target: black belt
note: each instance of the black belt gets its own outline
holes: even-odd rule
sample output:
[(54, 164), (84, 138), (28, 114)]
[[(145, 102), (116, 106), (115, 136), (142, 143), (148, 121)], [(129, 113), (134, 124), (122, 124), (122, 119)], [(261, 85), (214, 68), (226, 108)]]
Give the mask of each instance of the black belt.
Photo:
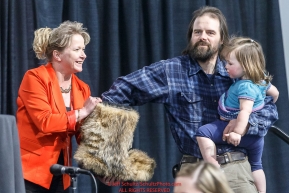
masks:
[[(216, 159), (220, 165), (237, 161), (241, 161), (246, 159), (246, 155), (244, 153), (240, 152), (228, 152), (222, 155), (217, 155), (217, 157)], [(197, 158), (193, 156), (188, 155), (184, 155), (181, 160), (180, 164), (187, 163), (194, 163), (198, 162), (202, 160), (201, 158)]]
[(246, 159), (246, 155), (244, 153), (240, 152), (228, 152), (222, 155), (217, 155), (216, 159), (220, 165), (233, 162), (237, 161), (241, 161)]
[(187, 163), (194, 163), (198, 162), (202, 160), (201, 158), (197, 158), (193, 156), (187, 155), (183, 155), (182, 159), (181, 160), (180, 164)]

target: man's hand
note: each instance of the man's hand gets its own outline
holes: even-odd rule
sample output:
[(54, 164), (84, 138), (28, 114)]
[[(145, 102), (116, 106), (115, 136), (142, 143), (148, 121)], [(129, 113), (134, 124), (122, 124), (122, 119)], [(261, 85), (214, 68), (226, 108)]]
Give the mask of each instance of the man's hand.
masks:
[(229, 144), (229, 140), (228, 142), (227, 137), (229, 135), (225, 135), (230, 133), (233, 132), (237, 122), (237, 119), (232, 119), (234, 120), (230, 120), (228, 124), (224, 130), (223, 133), (223, 138), (222, 136), (223, 141), (227, 141)]
[(226, 138), (227, 136), (227, 141), (228, 143), (233, 145), (235, 146), (239, 145), (239, 144), (241, 140), (241, 134), (240, 134), (233, 132), (228, 133), (230, 134), (225, 134)]

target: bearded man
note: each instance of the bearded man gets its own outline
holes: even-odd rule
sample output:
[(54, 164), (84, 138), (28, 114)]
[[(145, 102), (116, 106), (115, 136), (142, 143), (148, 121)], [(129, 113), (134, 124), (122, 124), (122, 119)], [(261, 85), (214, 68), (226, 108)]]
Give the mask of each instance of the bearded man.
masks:
[[(234, 81), (229, 76), (224, 68), (225, 62), (220, 59), (219, 54), (224, 44), (228, 43), (228, 31), (225, 17), (218, 8), (205, 6), (195, 11), (188, 30), (188, 45), (181, 56), (157, 62), (117, 79), (113, 84), (110, 89), (102, 94), (102, 100), (118, 104), (124, 104), (132, 106), (142, 105), (146, 103), (160, 103), (164, 104), (171, 131), (177, 145), (183, 156), (179, 165), (188, 164), (194, 164), (203, 158), (202, 157), (195, 136), (196, 131), (200, 126), (213, 121), (219, 118), (217, 110), (219, 97), (225, 92)], [(251, 169), (246, 156), (246, 149), (235, 147), (231, 145), (217, 145), (218, 161), (222, 168), (229, 182), (231, 188), (237, 193), (257, 193), (251, 173)], [(276, 107), (273, 103), (271, 98), (267, 98), (265, 107), (257, 113), (252, 113), (248, 125), (248, 134), (258, 135), (259, 130), (269, 129), (278, 117)], [(229, 132), (234, 126), (236, 120), (232, 120), (228, 125)]]

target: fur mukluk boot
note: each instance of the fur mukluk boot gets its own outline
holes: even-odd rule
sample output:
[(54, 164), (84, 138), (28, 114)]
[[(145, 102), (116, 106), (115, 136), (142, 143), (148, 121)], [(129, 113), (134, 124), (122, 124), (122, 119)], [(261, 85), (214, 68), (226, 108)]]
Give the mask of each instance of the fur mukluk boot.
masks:
[(85, 119), (81, 127), (81, 141), (74, 156), (75, 159), (81, 167), (89, 170), (100, 176), (111, 176), (123, 181), (147, 181), (152, 178), (156, 165), (154, 160), (145, 153), (136, 149), (131, 149), (132, 145), (134, 132), (139, 119), (139, 114), (134, 110), (102, 103), (97, 105), (93, 112)]

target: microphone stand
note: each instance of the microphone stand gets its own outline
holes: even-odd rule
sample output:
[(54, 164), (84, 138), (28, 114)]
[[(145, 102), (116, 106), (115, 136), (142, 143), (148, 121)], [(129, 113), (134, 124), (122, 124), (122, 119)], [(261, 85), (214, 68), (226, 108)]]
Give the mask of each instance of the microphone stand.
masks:
[[(77, 178), (78, 174), (72, 173), (74, 174), (69, 174), (69, 175), (71, 178), (71, 182), (70, 186), (72, 190), (72, 193), (76, 193), (77, 185)], [(95, 186), (95, 192), (97, 193), (98, 191), (97, 183), (95, 178), (93, 174), (89, 171), (87, 171), (92, 178)]]
[(70, 187), (72, 188), (72, 192), (75, 193), (76, 193), (77, 185), (77, 174), (69, 174), (71, 178), (71, 182)]

